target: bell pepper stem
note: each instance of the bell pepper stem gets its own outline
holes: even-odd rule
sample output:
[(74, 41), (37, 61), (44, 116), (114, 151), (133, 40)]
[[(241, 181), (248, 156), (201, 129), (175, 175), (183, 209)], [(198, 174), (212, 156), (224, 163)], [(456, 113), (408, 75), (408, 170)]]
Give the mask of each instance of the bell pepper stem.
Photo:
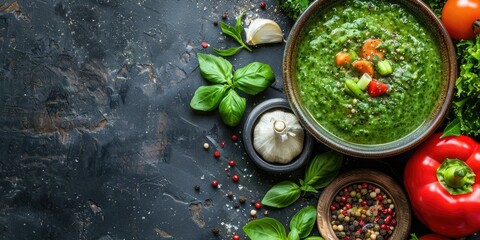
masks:
[(466, 181), (465, 176), (466, 178), (466, 173), (463, 167), (454, 166), (452, 167), (447, 167), (444, 174), (445, 182), (449, 187), (456, 188), (460, 188), (464, 186)]
[(453, 195), (464, 194), (472, 192), (472, 186), (475, 181), (475, 175), (472, 169), (463, 161), (456, 159), (445, 159), (437, 170), (437, 179), (448, 192)]
[(456, 168), (454, 174), (455, 177), (458, 178), (464, 178), (466, 175), (466, 173), (463, 168)]

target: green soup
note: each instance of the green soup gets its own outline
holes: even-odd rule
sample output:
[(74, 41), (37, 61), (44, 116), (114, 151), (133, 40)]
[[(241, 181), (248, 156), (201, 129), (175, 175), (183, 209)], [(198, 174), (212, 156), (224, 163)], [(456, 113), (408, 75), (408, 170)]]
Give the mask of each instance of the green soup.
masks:
[[(361, 0), (346, 0), (325, 11), (306, 25), (297, 47), (294, 69), (301, 98), (309, 112), (325, 130), (349, 142), (361, 144), (379, 144), (391, 142), (405, 136), (421, 125), (432, 112), (440, 94), (442, 74), (440, 53), (432, 35), (406, 10), (399, 5), (387, 1)], [(360, 74), (352, 66), (338, 67), (335, 63), (335, 56), (338, 52), (347, 51), (360, 52), (363, 42), (373, 38), (383, 41), (378, 47), (384, 54), (384, 58), (389, 60), (393, 69), (392, 73), (386, 76), (380, 76), (376, 70), (373, 78), (389, 86), (388, 93), (379, 97), (356, 98), (347, 92), (344, 84), (347, 79), (358, 78)]]

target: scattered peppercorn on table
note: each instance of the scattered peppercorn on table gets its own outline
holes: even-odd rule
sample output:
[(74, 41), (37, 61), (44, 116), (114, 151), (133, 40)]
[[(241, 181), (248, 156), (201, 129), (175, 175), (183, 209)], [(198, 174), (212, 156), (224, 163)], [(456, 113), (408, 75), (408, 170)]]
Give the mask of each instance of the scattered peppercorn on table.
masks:
[[(246, 153), (242, 141), (244, 120), (256, 105), (273, 98), (285, 98), (282, 80), (282, 60), (285, 44), (275, 36), (274, 43), (244, 46), (238, 41), (246, 43), (243, 29), (256, 19), (268, 19), (277, 23), (286, 38), (293, 24), (274, 0), (163, 1), (141, 0), (41, 1), (12, 0), (0, 2), (0, 101), (0, 207), (0, 239), (203, 239), (249, 239), (242, 227), (256, 219), (278, 222), (286, 234), (297, 231), (297, 236), (321, 236), (316, 224), (310, 232), (303, 231), (301, 219), (312, 220), (312, 206), (316, 208), (321, 192), (302, 185), (304, 193), (290, 206), (279, 209), (262, 204), (262, 198), (271, 187), (283, 181), (299, 182), (304, 176), (307, 166), (293, 172), (278, 174), (264, 171), (254, 164)], [(346, 186), (346, 193), (338, 192), (328, 207), (332, 209), (331, 219), (359, 217), (353, 210), (346, 214), (336, 212), (343, 197), (351, 197), (350, 209), (356, 208), (362, 213), (360, 206), (376, 209), (377, 200), (386, 198), (381, 220), (392, 225), (399, 210), (378, 186), (359, 184)], [(367, 160), (344, 156), (340, 173), (367, 168), (386, 174), (403, 187), (403, 171), (412, 151), (394, 157)], [(209, 55), (228, 55), (205, 71), (199, 68), (198, 53)], [(420, 236), (432, 232), (412, 214), (411, 232)], [(380, 225), (378, 238), (373, 229), (368, 233), (371, 239), (386, 239), (391, 233)], [(195, 106), (209, 111), (194, 111), (190, 106), (195, 90), (202, 88)], [(314, 155), (331, 150), (316, 141)], [(346, 233), (344, 226), (333, 221), (336, 231)], [(257, 41), (269, 41), (260, 34), (252, 30)], [(351, 227), (357, 230), (361, 220), (352, 220)], [(268, 86), (258, 85), (259, 74)], [(389, 67), (387, 62), (380, 68), (388, 73)], [(270, 21), (261, 27), (275, 27)], [(475, 234), (466, 239), (479, 239)], [(221, 69), (231, 69), (227, 75)]]

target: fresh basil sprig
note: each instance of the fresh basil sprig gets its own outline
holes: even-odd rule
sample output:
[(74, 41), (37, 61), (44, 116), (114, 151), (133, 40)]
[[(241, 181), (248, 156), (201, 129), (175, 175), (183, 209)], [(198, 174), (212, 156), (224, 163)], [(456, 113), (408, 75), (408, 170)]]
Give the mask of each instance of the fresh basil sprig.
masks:
[(246, 233), (251, 240), (298, 240), (302, 239), (311, 240), (323, 240), (323, 238), (316, 236), (307, 237), (311, 232), (314, 226), (316, 218), (316, 209), (312, 206), (307, 206), (298, 211), (292, 218), (289, 225), (290, 231), (287, 236), (285, 227), (277, 220), (273, 218), (267, 217), (255, 220), (248, 223), (243, 227), (244, 232)]
[(278, 208), (286, 207), (298, 200), (302, 192), (317, 192), (317, 190), (322, 188), (329, 184), (337, 175), (342, 165), (343, 157), (340, 153), (333, 151), (329, 151), (324, 153), (316, 155), (312, 160), (307, 168), (304, 178), (299, 180), (300, 186), (291, 181), (284, 181), (275, 185), (267, 191), (261, 202), (265, 205)]
[(239, 47), (234, 47), (226, 49), (220, 49), (214, 48), (214, 51), (221, 56), (228, 57), (226, 56), (231, 56), (237, 53), (240, 49), (244, 48), (248, 50), (248, 51), (252, 51), (244, 42), (242, 37), (242, 33), (243, 29), (242, 20), (243, 14), (242, 14), (237, 18), (236, 22), (236, 26), (232, 26), (227, 24), (228, 23), (220, 22), (220, 26), (223, 33), (231, 37), (237, 41), (240, 45)]
[(272, 68), (266, 64), (258, 62), (253, 62), (234, 72), (232, 64), (224, 58), (211, 55), (198, 53), (197, 56), (201, 75), (206, 80), (212, 83), (212, 85), (204, 86), (200, 86), (195, 92), (193, 97), (190, 102), (191, 109), (202, 111), (210, 111), (219, 108), (219, 112), (222, 120), (226, 125), (235, 126), (239, 124), (244, 114), (246, 107), (246, 99), (238, 94), (235, 90), (237, 89), (249, 95), (255, 95), (263, 91), (274, 81), (275, 77)]

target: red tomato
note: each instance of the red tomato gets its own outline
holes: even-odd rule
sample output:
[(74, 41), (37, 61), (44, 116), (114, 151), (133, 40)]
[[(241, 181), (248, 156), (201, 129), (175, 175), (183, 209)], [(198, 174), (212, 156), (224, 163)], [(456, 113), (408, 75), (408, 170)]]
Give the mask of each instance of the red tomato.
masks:
[(426, 234), (428, 235), (423, 235), (423, 236), (418, 239), (420, 240), (450, 240), (449, 238), (435, 234)]
[(442, 13), (442, 22), (445, 27), (452, 38), (457, 40), (468, 39), (474, 38), (476, 34), (475, 32), (474, 23), (477, 28), (477, 31), (480, 26), (480, 0), (448, 0), (444, 6)]

